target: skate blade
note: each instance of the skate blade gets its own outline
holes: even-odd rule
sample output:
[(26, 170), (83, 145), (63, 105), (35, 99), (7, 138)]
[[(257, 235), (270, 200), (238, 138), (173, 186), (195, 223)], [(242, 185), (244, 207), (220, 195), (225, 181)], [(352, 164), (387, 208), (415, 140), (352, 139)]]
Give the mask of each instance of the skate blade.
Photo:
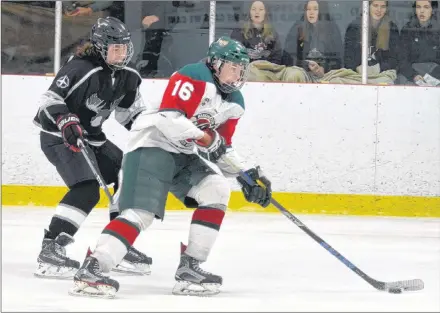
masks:
[(117, 292), (115, 288), (111, 286), (105, 285), (95, 285), (91, 286), (89, 283), (79, 281), (75, 281), (75, 286), (68, 291), (68, 294), (74, 296), (85, 297), (98, 298), (111, 299), (115, 298)]
[(35, 272), (34, 271), (34, 276), (38, 278), (51, 279), (57, 279), (62, 280), (73, 279), (74, 276), (78, 270), (79, 269), (68, 267), (61, 267), (48, 264), (40, 263), (39, 263)]
[(41, 279), (45, 279), (60, 280), (70, 280), (74, 278), (75, 273), (70, 274), (72, 275), (66, 276), (46, 275), (42, 275), (38, 273), (34, 273), (34, 277)]
[(206, 297), (213, 296), (219, 294), (220, 292), (219, 288), (221, 287), (221, 284), (199, 284), (186, 281), (178, 281), (172, 290), (172, 294), (177, 295), (193, 296)]
[(151, 270), (149, 265), (147, 264), (135, 263), (131, 263), (124, 260), (123, 261), (111, 270), (115, 272), (136, 276), (142, 276), (149, 275), (151, 274)]

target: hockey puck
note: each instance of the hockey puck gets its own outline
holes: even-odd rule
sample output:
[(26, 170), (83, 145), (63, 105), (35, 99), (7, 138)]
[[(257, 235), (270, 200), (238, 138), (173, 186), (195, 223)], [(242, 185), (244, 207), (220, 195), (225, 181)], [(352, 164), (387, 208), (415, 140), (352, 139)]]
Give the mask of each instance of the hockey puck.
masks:
[(390, 293), (396, 294), (400, 294), (404, 291), (403, 290), (402, 288), (389, 288), (388, 291)]

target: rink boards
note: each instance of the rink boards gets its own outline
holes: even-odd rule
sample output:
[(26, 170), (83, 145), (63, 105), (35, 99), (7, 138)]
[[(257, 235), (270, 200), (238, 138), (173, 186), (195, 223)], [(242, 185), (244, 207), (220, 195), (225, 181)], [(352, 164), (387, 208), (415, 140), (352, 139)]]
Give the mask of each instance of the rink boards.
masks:
[[(440, 204), (439, 197), (386, 196), (364, 195), (324, 194), (302, 193), (289, 193), (275, 192), (273, 197), (292, 212), (304, 214), (360, 215), (381, 216), (424, 217), (440, 217)], [(67, 191), (67, 188), (54, 186), (36, 186), (2, 185), (2, 205), (25, 206), (36, 206), (55, 207)], [(263, 208), (247, 202), (240, 191), (233, 191), (229, 205), (229, 210), (241, 212), (279, 212), (274, 206)], [(187, 210), (173, 195), (169, 195), (167, 203), (167, 210)], [(102, 189), (98, 207), (104, 208), (108, 207), (108, 201)]]
[[(246, 113), (239, 124), (233, 143), (240, 155), (246, 159), (249, 166), (260, 165), (272, 182), (275, 198), (293, 212), (304, 213), (363, 215), (440, 217), (440, 88), (366, 86), (314, 84), (249, 83), (242, 89), (246, 100)], [(38, 109), (38, 97), (50, 85), (52, 78), (46, 77), (2, 75), (2, 205), (22, 205), (55, 206), (66, 190), (52, 165), (45, 158), (39, 147), (38, 129), (31, 122)], [(275, 208), (262, 209), (247, 203), (243, 198), (237, 184), (231, 183), (234, 189), (229, 206), (232, 211), (275, 212)], [(159, 101), (167, 80), (144, 80), (140, 90), (146, 101)], [(111, 118), (103, 125), (108, 138), (124, 148), (128, 138), (126, 130)], [(180, 210), (185, 208), (171, 195), (167, 205), (168, 210)], [(107, 207), (106, 197), (102, 193), (99, 207)]]

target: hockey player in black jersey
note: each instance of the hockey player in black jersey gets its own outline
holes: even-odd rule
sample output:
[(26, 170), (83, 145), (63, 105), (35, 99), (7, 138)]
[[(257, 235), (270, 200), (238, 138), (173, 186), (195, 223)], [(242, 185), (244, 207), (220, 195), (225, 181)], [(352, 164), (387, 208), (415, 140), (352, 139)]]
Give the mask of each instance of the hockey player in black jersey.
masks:
[[(139, 88), (142, 80), (138, 72), (128, 65), (133, 55), (133, 47), (130, 33), (124, 24), (116, 18), (108, 17), (98, 19), (91, 32), (90, 40), (78, 49), (75, 55), (60, 69), (48, 90), (42, 95), (38, 112), (33, 121), (41, 129), (40, 136), (41, 149), (47, 158), (54, 166), (69, 189), (58, 205), (48, 228), (44, 233), (41, 252), (38, 257), (35, 275), (39, 277), (64, 278), (72, 278), (80, 266), (79, 262), (66, 257), (65, 246), (74, 242), (73, 237), (84, 220), (99, 201), (99, 185), (77, 144), (79, 138), (86, 143), (90, 155), (92, 156), (107, 184), (114, 184), (115, 193), (118, 187), (118, 174), (121, 167), (123, 152), (104, 135), (102, 125), (114, 110), (116, 120), (129, 130), (134, 120), (144, 108)], [(139, 274), (148, 274), (150, 270), (151, 258), (131, 247), (124, 259), (114, 270)], [(114, 219), (118, 214), (117, 210), (111, 214), (110, 219)]]

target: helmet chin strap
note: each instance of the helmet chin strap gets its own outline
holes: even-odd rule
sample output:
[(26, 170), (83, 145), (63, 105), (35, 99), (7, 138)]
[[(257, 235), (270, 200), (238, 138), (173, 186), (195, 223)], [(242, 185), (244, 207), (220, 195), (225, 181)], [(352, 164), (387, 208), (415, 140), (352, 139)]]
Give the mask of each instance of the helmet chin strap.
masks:
[(219, 78), (223, 65), (224, 67), (224, 62), (218, 59), (216, 59), (209, 63), (209, 66), (211, 70), (214, 77), (214, 81), (215, 81), (218, 87), (222, 93), (226, 93), (225, 92), (227, 85), (220, 82), (220, 76)]
[[(215, 61), (215, 75), (217, 75), (218, 79), (220, 79), (221, 72), (223, 67), (225, 63), (223, 62), (219, 59), (218, 59), (216, 60)], [(220, 80), (219, 81), (219, 83), (221, 83)]]

